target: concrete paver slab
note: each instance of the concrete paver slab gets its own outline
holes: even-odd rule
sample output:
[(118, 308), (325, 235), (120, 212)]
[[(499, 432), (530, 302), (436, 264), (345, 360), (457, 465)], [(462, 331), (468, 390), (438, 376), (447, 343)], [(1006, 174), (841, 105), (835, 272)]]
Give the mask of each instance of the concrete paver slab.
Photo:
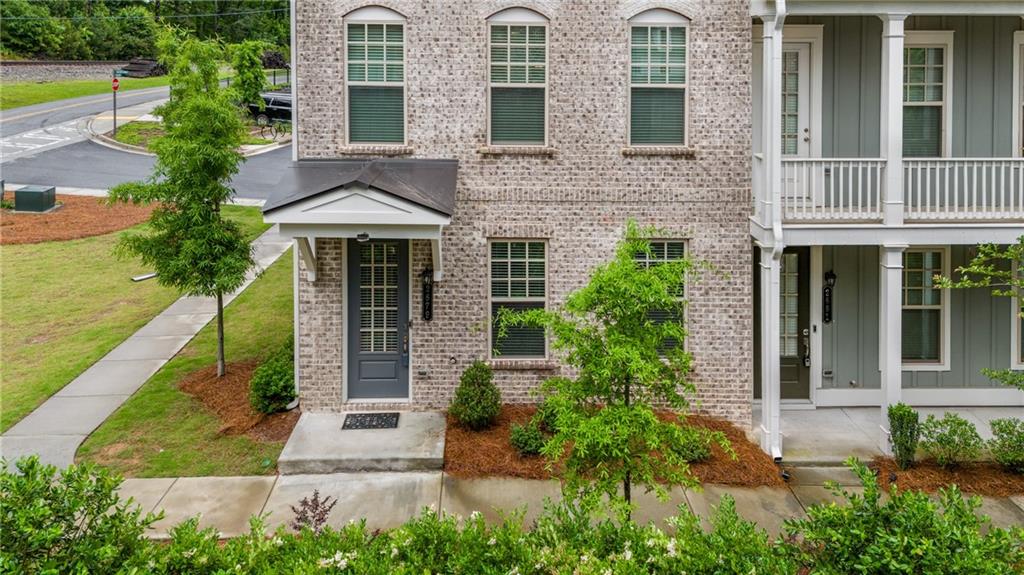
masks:
[(639, 524), (644, 525), (654, 522), (659, 528), (672, 530), (665, 520), (669, 518), (676, 516), (680, 513), (680, 506), (689, 507), (686, 493), (684, 489), (677, 487), (672, 488), (668, 493), (668, 499), (664, 501), (658, 499), (654, 493), (645, 493), (643, 486), (633, 486), (632, 491), (632, 497), (635, 508), (632, 514), (632, 519)]
[(1005, 498), (1000, 498), (982, 497), (982, 504), (976, 512), (976, 513), (987, 516), (992, 520), (992, 526), (1001, 528), (1018, 527), (1024, 527), (1024, 511), (1013, 502)]
[(135, 335), (144, 337), (166, 335), (186, 335), (190, 336), (196, 333), (216, 316), (212, 313), (202, 314), (170, 314), (162, 313), (138, 330)]
[(1024, 495), (1014, 495), (1009, 497), (1010, 502), (1016, 505), (1022, 511), (1024, 511)]
[(200, 297), (182, 297), (172, 304), (164, 311), (162, 315), (178, 315), (201, 314), (216, 314), (216, 301), (214, 298)]
[(441, 508), (449, 513), (467, 516), (475, 511), (481, 513), (488, 522), (497, 523), (501, 522), (503, 512), (507, 515), (513, 511), (524, 510), (524, 525), (529, 527), (543, 511), (545, 499), (556, 502), (561, 499), (561, 484), (555, 480), (535, 480), (515, 478), (491, 478), (461, 479), (445, 474), (441, 502)]
[(843, 486), (860, 486), (860, 479), (847, 467), (818, 466), (800, 466), (788, 468), (790, 474), (789, 485), (823, 486), (828, 480)]
[(164, 509), (166, 516), (154, 525), (156, 537), (165, 536), (172, 527), (194, 516), (200, 516), (200, 528), (215, 527), (223, 537), (232, 537), (249, 532), (249, 518), (262, 512), (277, 477), (184, 477), (175, 482), (157, 506), (157, 510)]
[[(805, 510), (809, 508), (813, 505), (819, 505), (831, 503), (846, 504), (846, 499), (841, 495), (835, 495), (828, 489), (822, 486), (812, 485), (796, 485), (791, 488), (794, 495)], [(854, 486), (842, 487), (845, 491), (859, 494), (863, 494), (864, 490), (862, 487)]]
[(702, 525), (711, 526), (707, 520), (718, 506), (723, 495), (728, 494), (735, 498), (737, 513), (746, 519), (755, 523), (774, 537), (779, 534), (784, 520), (790, 518), (795, 518), (804, 516), (803, 509), (796, 497), (787, 489), (775, 489), (767, 487), (745, 488), (716, 485), (705, 485), (702, 492), (687, 490), (686, 496), (692, 510), (702, 518)]
[(107, 360), (124, 360), (157, 359), (167, 360), (173, 357), (193, 336), (187, 335), (150, 336), (145, 337), (134, 335), (127, 339), (103, 358)]
[(73, 397), (52, 397), (7, 431), (6, 436), (87, 435), (115, 411), (127, 397), (122, 395), (103, 395), (101, 396)]
[(288, 525), (295, 518), (291, 506), (298, 506), (300, 500), (312, 496), (314, 489), (318, 490), (321, 497), (332, 497), (338, 500), (327, 521), (331, 526), (339, 527), (353, 520), (367, 519), (367, 526), (371, 529), (393, 528), (420, 514), (425, 507), (437, 507), (441, 489), (441, 471), (426, 472), (378, 472), (280, 476), (263, 510), (269, 514), (268, 523), (273, 529), (280, 525)]
[(133, 504), (141, 508), (143, 514), (154, 511), (157, 505), (167, 493), (178, 478), (127, 478), (123, 482), (118, 490), (118, 494), (123, 500), (134, 499)]
[(10, 468), (14, 468), (13, 463), (20, 458), (31, 455), (38, 455), (41, 462), (63, 468), (74, 462), (74, 456), (78, 446), (85, 439), (86, 435), (30, 436), (8, 436), (0, 437), (0, 456), (6, 459)]
[(92, 396), (108, 394), (123, 395), (131, 395), (166, 362), (160, 359), (125, 360), (121, 361), (102, 359), (93, 365), (57, 393), (55, 397), (69, 397)]
[(336, 473), (360, 471), (413, 471), (440, 470), (443, 466), (445, 419), (440, 412), (402, 412), (399, 417), (398, 427), (393, 429), (341, 430), (346, 414), (318, 413), (303, 413), (300, 418), (279, 458), (278, 464), (282, 474)]

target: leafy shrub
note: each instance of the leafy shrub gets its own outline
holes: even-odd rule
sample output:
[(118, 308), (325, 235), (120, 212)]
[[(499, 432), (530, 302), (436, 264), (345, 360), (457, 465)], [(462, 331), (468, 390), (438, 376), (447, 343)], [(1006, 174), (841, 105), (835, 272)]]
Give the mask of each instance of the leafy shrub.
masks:
[(448, 412), (462, 425), (472, 430), (480, 430), (490, 427), (496, 419), (500, 411), (501, 399), (499, 390), (493, 383), (493, 374), (491, 368), (485, 363), (479, 360), (473, 362), (463, 373), (452, 403)]
[(707, 460), (711, 457), (711, 445), (712, 441), (728, 446), (728, 441), (721, 432), (714, 432), (708, 429), (682, 425), (676, 450), (686, 462), (695, 462)]
[(544, 399), (537, 407), (537, 410), (533, 418), (542, 431), (550, 433), (555, 433), (557, 428), (557, 417), (558, 415), (557, 408), (553, 402)]
[(1009, 470), (1016, 473), (1024, 473), (1024, 420), (1010, 418), (993, 420), (990, 425), (994, 437), (989, 443), (989, 450), (996, 461)]
[(855, 573), (984, 573), (999, 574), (1020, 573), (1024, 565), (1024, 530), (1009, 531), (990, 527), (988, 518), (978, 518), (975, 512), (982, 502), (977, 496), (965, 500), (956, 486), (942, 489), (939, 502), (933, 501), (926, 492), (891, 489), (888, 500), (883, 503), (881, 490), (873, 473), (853, 457), (847, 462), (859, 477), (864, 487), (864, 495), (840, 490), (835, 484), (829, 487), (846, 499), (846, 505), (814, 505), (807, 510), (807, 519), (785, 521), (785, 550), (806, 572), (836, 574)]
[(142, 538), (143, 532), (163, 515), (143, 515), (134, 503), (119, 500), (116, 491), (122, 480), (99, 467), (90, 465), (70, 466), (59, 474), (54, 466), (41, 464), (36, 455), (16, 462), (17, 472), (9, 471), (4, 460), (0, 481), (0, 573), (110, 573), (142, 566), (153, 548)]
[(269, 357), (254, 371), (250, 384), (250, 403), (255, 410), (261, 413), (268, 414), (283, 411), (295, 398), (293, 349), (293, 340), (290, 336), (282, 348)]
[(511, 427), (510, 438), (510, 443), (521, 455), (526, 456), (538, 455), (543, 447), (545, 442), (545, 437), (536, 419), (532, 419), (524, 425), (513, 424)]
[(946, 468), (954, 467), (963, 463), (975, 460), (980, 456), (983, 445), (983, 441), (973, 424), (953, 412), (946, 412), (941, 420), (930, 414), (920, 427), (922, 449), (930, 456), (934, 458), (939, 466)]
[(328, 496), (321, 499), (319, 491), (315, 489), (312, 496), (301, 500), (298, 507), (290, 506), (295, 516), (291, 524), (292, 528), (298, 531), (308, 528), (315, 533), (320, 533), (323, 529), (331, 512), (337, 503), (337, 499)]
[(899, 468), (905, 470), (912, 466), (919, 441), (920, 429), (919, 414), (909, 406), (903, 403), (888, 406), (888, 416), (890, 432), (890, 436), (894, 457)]

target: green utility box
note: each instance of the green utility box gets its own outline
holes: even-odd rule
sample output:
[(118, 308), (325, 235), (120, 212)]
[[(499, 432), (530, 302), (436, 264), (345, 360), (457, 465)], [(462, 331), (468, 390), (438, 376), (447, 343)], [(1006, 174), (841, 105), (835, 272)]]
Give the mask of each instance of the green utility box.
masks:
[(55, 206), (55, 187), (51, 186), (25, 186), (15, 190), (15, 211), (24, 212), (46, 212), (52, 210)]

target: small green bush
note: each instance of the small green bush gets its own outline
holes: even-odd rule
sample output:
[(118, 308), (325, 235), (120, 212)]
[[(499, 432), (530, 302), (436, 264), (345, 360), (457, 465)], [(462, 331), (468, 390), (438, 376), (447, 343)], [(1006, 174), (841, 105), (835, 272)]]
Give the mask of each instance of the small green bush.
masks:
[(993, 420), (990, 425), (994, 438), (987, 444), (993, 457), (998, 463), (1014, 473), (1024, 473), (1024, 420), (1010, 418)]
[(295, 398), (293, 348), (293, 339), (289, 337), (284, 346), (265, 361), (254, 371), (250, 384), (250, 403), (255, 410), (261, 413), (268, 414), (283, 411)]
[(163, 515), (142, 514), (138, 506), (118, 499), (117, 489), (122, 479), (94, 465), (70, 466), (59, 474), (55, 466), (42, 464), (36, 455), (16, 461), (16, 473), (8, 470), (6, 461), (0, 461), (0, 525), (0, 573), (103, 573), (130, 572), (133, 567), (143, 573), (146, 559), (152, 550), (143, 533)]
[(847, 463), (859, 477), (864, 488), (863, 495), (844, 491), (834, 485), (830, 486), (834, 493), (847, 499), (845, 504), (812, 505), (807, 511), (807, 519), (785, 521), (785, 550), (801, 569), (793, 572), (833, 574), (861, 573), (884, 574), (909, 573), (962, 574), (1002, 574), (1021, 573), (1024, 565), (1024, 531), (992, 528), (989, 520), (975, 513), (982, 502), (978, 496), (966, 500), (955, 485), (940, 491), (940, 501), (935, 503), (926, 492), (904, 491), (894, 487), (885, 501), (874, 473), (852, 457)]
[(524, 425), (512, 424), (510, 434), (510, 444), (523, 456), (531, 456), (538, 455), (543, 447), (545, 442), (545, 436), (535, 418), (531, 420)]
[(910, 468), (913, 464), (918, 445), (920, 433), (920, 427), (919, 414), (909, 406), (903, 403), (888, 406), (888, 416), (891, 441), (894, 457), (899, 468), (905, 470)]
[(721, 435), (704, 428), (688, 426), (684, 424), (681, 427), (681, 432), (679, 440), (679, 445), (675, 451), (681, 454), (686, 462), (697, 462), (706, 460), (711, 457), (711, 445), (712, 441), (727, 442), (724, 436), (718, 437)]
[(553, 402), (545, 400), (537, 406), (537, 410), (533, 418), (542, 431), (549, 433), (555, 433), (557, 429), (557, 409)]
[(920, 428), (921, 438), (920, 445), (927, 454), (935, 459), (939, 466), (945, 468), (952, 468), (964, 463), (976, 460), (980, 456), (983, 446), (983, 441), (973, 424), (953, 412), (946, 412), (942, 419), (938, 419), (933, 415), (929, 415)]
[(472, 363), (462, 374), (455, 396), (449, 409), (449, 413), (462, 425), (472, 430), (481, 430), (490, 427), (496, 419), (500, 411), (501, 403), (500, 392), (493, 382), (493, 374), (491, 368), (485, 363), (479, 360)]

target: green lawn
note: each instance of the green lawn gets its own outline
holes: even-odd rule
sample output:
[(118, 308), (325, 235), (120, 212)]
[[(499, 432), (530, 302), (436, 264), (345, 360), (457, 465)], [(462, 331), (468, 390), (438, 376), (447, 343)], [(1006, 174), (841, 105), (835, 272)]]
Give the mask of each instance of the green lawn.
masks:
[[(79, 449), (76, 460), (99, 463), (125, 476), (149, 477), (272, 474), (284, 442), (261, 443), (244, 436), (219, 435), (220, 420), (190, 396), (178, 390), (178, 384), (188, 373), (215, 364), (216, 329), (212, 321), (174, 358), (169, 362), (117, 411), (94, 432)], [(226, 358), (229, 362), (247, 359), (261, 359), (277, 350), (292, 333), (292, 258), (289, 250), (225, 309)]]
[[(129, 145), (142, 147), (148, 149), (152, 140), (165, 134), (160, 122), (144, 121), (133, 121), (118, 127), (114, 140)], [(273, 140), (254, 135), (246, 131), (242, 137), (242, 145), (264, 145), (273, 143)]]
[[(83, 96), (111, 93), (111, 82), (108, 78), (101, 80), (67, 80), (52, 82), (17, 82), (5, 83), (0, 91), (0, 110)], [(168, 85), (169, 75), (149, 78), (120, 78), (120, 92)]]
[[(133, 333), (178, 297), (177, 291), (159, 286), (154, 279), (133, 284), (130, 277), (149, 271), (135, 260), (127, 261), (116, 258), (112, 252), (119, 233), (114, 233), (85, 239), (35, 244), (2, 246), (0, 306), (4, 310), (0, 319), (0, 364), (0, 429), (7, 429)], [(225, 206), (225, 215), (241, 225), (248, 237), (254, 238), (267, 228), (257, 207)]]

